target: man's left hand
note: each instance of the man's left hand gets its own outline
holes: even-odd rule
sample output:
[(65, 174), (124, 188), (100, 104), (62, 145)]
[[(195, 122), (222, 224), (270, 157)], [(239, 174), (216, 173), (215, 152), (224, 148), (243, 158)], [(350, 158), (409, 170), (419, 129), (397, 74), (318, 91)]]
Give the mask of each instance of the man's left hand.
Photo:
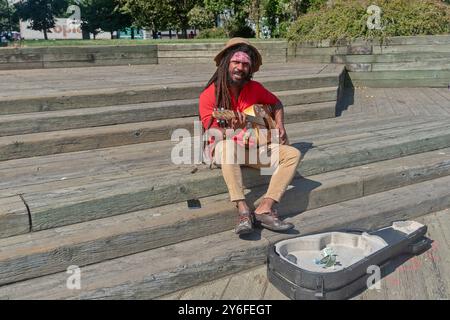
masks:
[(281, 145), (287, 144), (288, 140), (287, 138), (287, 134), (285, 129), (283, 125), (279, 126), (277, 126), (278, 130), (279, 130), (279, 134), (280, 144), (283, 144)]

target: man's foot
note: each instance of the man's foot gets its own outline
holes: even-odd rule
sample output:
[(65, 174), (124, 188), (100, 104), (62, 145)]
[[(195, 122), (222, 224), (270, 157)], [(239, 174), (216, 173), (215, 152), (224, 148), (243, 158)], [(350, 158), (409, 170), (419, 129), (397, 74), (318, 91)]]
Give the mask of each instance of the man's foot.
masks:
[(235, 233), (239, 235), (247, 234), (252, 232), (253, 230), (253, 213), (252, 213), (248, 211), (246, 212), (239, 212), (238, 219), (235, 229)]
[(272, 209), (270, 212), (266, 212), (261, 214), (255, 214), (255, 222), (263, 227), (273, 231), (286, 231), (293, 228), (294, 226), (292, 223), (286, 222), (279, 220), (278, 214), (276, 210)]

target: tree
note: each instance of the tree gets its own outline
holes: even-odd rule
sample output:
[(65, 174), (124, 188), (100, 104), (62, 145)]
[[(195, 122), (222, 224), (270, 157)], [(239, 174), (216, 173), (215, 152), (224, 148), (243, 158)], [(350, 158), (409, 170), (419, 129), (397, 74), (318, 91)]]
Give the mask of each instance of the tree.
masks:
[(212, 12), (208, 12), (205, 8), (201, 7), (197, 5), (189, 11), (188, 16), (189, 21), (189, 25), (192, 26), (197, 29), (204, 29), (213, 27), (215, 22), (214, 15)]
[(81, 9), (81, 14), (82, 26), (83, 31), (91, 33), (95, 36), (102, 30), (105, 31), (110, 32), (112, 37), (113, 31), (118, 31), (132, 25), (132, 19), (129, 13), (120, 11), (119, 0), (81, 0), (79, 4)]
[(31, 29), (41, 31), (44, 33), (44, 38), (48, 41), (48, 35), (49, 29), (55, 27), (55, 16), (64, 13), (67, 8), (68, 4), (68, 0), (24, 0), (15, 4), (17, 12), (18, 17), (23, 20), (30, 20), (30, 25)]
[(282, 11), (281, 4), (279, 0), (266, 0), (264, 3), (264, 12), (266, 19), (266, 25), (270, 31), (270, 32), (273, 37), (276, 33), (276, 29), (277, 31), (278, 24), (282, 18)]
[(252, 0), (250, 1), (250, 5), (248, 8), (248, 16), (251, 21), (255, 24), (255, 28), (256, 38), (260, 38), (260, 24), (263, 13), (263, 6), (261, 2), (263, 1), (259, 0)]
[(13, 25), (12, 18), (14, 13), (13, 11), (14, 7), (9, 4), (8, 0), (0, 0), (0, 33), (3, 31), (10, 31), (13, 29)]
[(157, 32), (170, 26), (171, 26), (170, 19), (171, 9), (167, 1), (159, 0), (119, 0), (119, 10), (124, 13), (128, 13), (132, 18), (132, 22), (135, 26), (152, 30), (154, 38), (156, 36)]
[(165, 0), (162, 2), (167, 2), (170, 12), (170, 18), (168, 22), (182, 30), (183, 38), (187, 38), (187, 30), (189, 27), (189, 21), (188, 14), (196, 5), (201, 3), (201, 0)]

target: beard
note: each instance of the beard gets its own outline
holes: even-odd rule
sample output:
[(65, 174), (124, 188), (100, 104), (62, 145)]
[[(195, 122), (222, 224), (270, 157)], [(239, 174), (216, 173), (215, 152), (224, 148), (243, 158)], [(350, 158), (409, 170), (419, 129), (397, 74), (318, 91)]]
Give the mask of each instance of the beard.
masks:
[[(251, 79), (251, 76), (249, 72), (248, 73), (244, 72), (236, 71), (229, 71), (228, 74), (227, 81), (228, 79), (228, 84), (234, 86), (241, 86), (243, 85)], [(236, 76), (238, 76), (238, 79), (236, 79)]]

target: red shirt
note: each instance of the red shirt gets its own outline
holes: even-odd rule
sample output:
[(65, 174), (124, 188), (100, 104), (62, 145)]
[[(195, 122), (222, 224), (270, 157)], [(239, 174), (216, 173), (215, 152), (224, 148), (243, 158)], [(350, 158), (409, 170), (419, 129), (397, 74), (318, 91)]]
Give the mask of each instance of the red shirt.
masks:
[[(241, 112), (246, 108), (254, 104), (265, 104), (274, 105), (278, 103), (279, 99), (258, 82), (251, 80), (244, 85), (245, 86), (241, 89), (237, 102), (233, 96), (231, 96), (233, 110)], [(199, 100), (199, 113), (204, 129), (206, 129), (211, 117), (211, 115), (215, 106), (215, 87), (213, 83), (201, 93)], [(218, 123), (214, 120), (210, 127), (218, 127)]]

